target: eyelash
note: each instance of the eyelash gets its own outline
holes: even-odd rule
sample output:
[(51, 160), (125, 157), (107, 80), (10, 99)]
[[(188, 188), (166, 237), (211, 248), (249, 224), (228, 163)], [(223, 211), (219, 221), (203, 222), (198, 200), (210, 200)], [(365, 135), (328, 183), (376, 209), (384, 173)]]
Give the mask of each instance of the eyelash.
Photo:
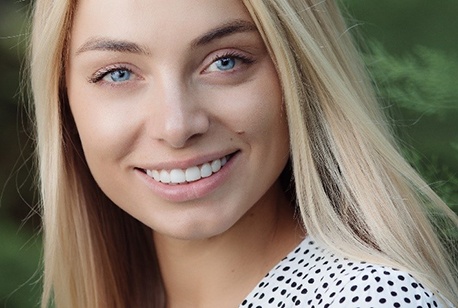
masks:
[(124, 70), (130, 73), (134, 72), (125, 65), (120, 64), (118, 65), (114, 65), (103, 68), (94, 73), (93, 75), (89, 77), (89, 82), (92, 83), (97, 83), (103, 79), (104, 77), (113, 72), (119, 70)]
[(227, 58), (232, 58), (238, 60), (239, 60), (243, 63), (241, 64), (251, 64), (255, 62), (255, 60), (249, 57), (244, 54), (234, 51), (229, 51), (224, 53), (221, 55), (216, 55), (212, 60), (210, 64), (210, 65), (207, 66), (204, 71), (208, 69), (211, 65), (220, 60)]
[[(96, 72), (91, 76), (90, 76), (88, 81), (91, 83), (97, 83), (101, 81), (104, 77), (113, 72), (119, 70), (124, 70), (130, 73), (134, 72), (125, 65), (113, 65), (101, 69)], [(239, 53), (235, 51), (229, 51), (221, 55), (217, 55), (213, 58), (211, 62), (204, 71), (213, 64), (218, 61), (224, 59), (228, 58), (232, 58), (240, 61), (244, 64), (250, 64), (256, 61), (255, 60), (243, 54)]]

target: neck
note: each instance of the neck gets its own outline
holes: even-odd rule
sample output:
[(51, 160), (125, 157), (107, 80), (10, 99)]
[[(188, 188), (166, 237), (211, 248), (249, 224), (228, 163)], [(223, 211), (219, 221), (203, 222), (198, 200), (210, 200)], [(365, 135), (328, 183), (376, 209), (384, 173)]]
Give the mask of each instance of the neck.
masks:
[[(154, 239), (160, 267), (166, 293), (168, 307), (224, 307), (221, 303), (230, 307), (237, 307), (268, 271), (299, 243), (305, 234), (293, 218), (293, 210), (284, 194), (273, 193), (265, 196), (248, 211), (237, 223), (224, 233), (211, 238), (198, 240), (181, 240), (154, 233)], [(273, 189), (281, 189), (279, 186)]]

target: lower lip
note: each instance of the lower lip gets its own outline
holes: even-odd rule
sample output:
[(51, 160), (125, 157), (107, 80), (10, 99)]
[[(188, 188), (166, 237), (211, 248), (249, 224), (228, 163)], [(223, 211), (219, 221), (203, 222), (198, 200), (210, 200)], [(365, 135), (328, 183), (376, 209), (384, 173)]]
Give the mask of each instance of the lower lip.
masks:
[(206, 196), (215, 190), (226, 181), (232, 170), (239, 156), (240, 152), (236, 152), (218, 172), (213, 174), (209, 177), (198, 180), (194, 182), (174, 185), (166, 184), (157, 181), (148, 176), (144, 172), (137, 169), (135, 170), (141, 177), (145, 181), (147, 185), (156, 195), (165, 200), (178, 203), (183, 202), (190, 201), (202, 198)]

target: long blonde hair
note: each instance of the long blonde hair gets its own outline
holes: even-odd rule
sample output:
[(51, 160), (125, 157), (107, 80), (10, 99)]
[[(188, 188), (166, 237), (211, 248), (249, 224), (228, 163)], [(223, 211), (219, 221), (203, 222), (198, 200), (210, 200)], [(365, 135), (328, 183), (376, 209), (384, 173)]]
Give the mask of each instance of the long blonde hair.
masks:
[[(442, 223), (448, 222), (454, 229), (458, 224), (458, 219), (398, 153), (385, 120), (378, 106), (366, 72), (335, 1), (311, 0), (243, 0), (257, 26), (275, 63), (282, 86), (290, 132), (292, 172), (296, 201), (306, 230), (317, 240), (349, 257), (386, 265), (406, 270), (434, 291), (438, 291), (457, 305), (456, 271), (426, 214), (434, 209)], [(57, 307), (164, 307), (164, 294), (151, 236), (147, 228), (114, 205), (100, 190), (88, 170), (73, 119), (68, 107), (65, 86), (65, 68), (68, 39), (76, 3), (70, 0), (37, 0), (35, 4), (30, 58), (32, 87), (34, 96), (44, 232), (44, 288), (42, 308), (53, 299)]]

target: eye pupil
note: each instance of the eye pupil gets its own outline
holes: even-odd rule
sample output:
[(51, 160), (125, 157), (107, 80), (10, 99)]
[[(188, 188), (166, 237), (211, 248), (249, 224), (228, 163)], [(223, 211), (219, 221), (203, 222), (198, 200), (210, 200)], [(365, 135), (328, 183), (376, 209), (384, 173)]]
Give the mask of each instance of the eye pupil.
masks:
[(130, 73), (128, 70), (122, 69), (121, 69), (111, 72), (110, 76), (112, 80), (113, 81), (117, 82), (124, 81), (128, 80), (130, 77)]
[(218, 69), (223, 70), (229, 70), (233, 68), (234, 68), (235, 64), (235, 59), (227, 57), (228, 58), (223, 58), (218, 61), (217, 64)]

